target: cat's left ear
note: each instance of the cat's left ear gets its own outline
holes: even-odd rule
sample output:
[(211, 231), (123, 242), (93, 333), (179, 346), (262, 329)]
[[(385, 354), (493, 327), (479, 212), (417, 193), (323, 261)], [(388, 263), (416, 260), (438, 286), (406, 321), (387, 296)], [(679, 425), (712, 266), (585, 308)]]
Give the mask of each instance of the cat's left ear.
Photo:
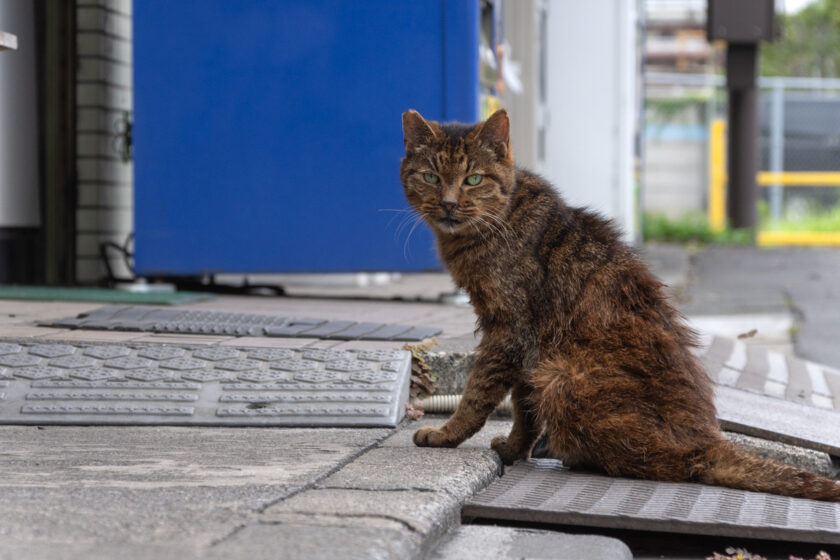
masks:
[(480, 127), (477, 132), (477, 138), (479, 142), (486, 145), (492, 149), (500, 159), (512, 163), (513, 157), (510, 140), (510, 125), (507, 113), (503, 108), (493, 113)]
[(410, 153), (431, 145), (434, 141), (436, 137), (436, 133), (435, 129), (436, 123), (431, 123), (427, 121), (415, 110), (408, 110), (402, 114), (404, 137), (404, 143), (406, 148), (406, 152)]

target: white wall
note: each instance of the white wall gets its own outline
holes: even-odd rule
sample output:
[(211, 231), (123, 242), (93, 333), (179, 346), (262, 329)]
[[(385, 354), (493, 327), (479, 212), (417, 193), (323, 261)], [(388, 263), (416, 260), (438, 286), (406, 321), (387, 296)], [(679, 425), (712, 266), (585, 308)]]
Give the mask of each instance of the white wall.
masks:
[(36, 42), (34, 23), (34, 3), (30, 0), (0, 0), (0, 30), (16, 35), (18, 40), (18, 49), (0, 51), (0, 227), (37, 227), (40, 223), (39, 200), (38, 123), (36, 69)]
[(634, 241), (636, 225), (636, 200), (634, 174), (634, 138), (638, 109), (636, 55), (636, 0), (548, 0), (548, 129), (546, 143), (546, 160), (541, 170), (572, 205), (589, 207), (615, 220), (625, 233), (625, 241)]

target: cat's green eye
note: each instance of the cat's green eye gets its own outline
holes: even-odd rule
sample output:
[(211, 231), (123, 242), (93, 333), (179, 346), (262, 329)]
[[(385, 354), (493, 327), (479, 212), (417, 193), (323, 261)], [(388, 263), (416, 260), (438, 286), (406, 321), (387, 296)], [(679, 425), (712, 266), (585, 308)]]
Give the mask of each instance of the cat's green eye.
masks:
[(428, 183), (433, 184), (437, 184), (439, 181), (439, 177), (431, 173), (424, 173), (423, 176), (424, 180)]
[(469, 185), (473, 186), (477, 185), (482, 181), (483, 177), (482, 175), (478, 174), (472, 174), (466, 178), (466, 183)]

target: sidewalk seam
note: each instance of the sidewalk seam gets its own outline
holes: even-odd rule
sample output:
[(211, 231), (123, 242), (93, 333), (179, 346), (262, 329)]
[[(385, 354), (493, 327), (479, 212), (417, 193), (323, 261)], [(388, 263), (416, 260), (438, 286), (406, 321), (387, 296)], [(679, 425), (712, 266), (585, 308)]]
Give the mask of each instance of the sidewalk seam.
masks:
[(233, 537), (240, 532), (249, 526), (257, 524), (270, 524), (262, 522), (259, 518), (269, 508), (279, 503), (305, 491), (316, 487), (319, 482), (332, 475), (364, 454), (380, 445), (384, 440), (395, 434), (399, 429), (393, 428), (380, 438), (363, 447), (325, 472), (315, 480), (291, 489), (279, 497), (271, 500), (264, 504), (254, 510), (254, 516), (253, 520), (236, 526), (226, 534), (219, 538), (212, 541), (208, 547), (210, 549), (214, 548)]
[[(321, 513), (317, 513), (302, 511), (289, 511), (288, 513), (294, 515), (300, 515), (306, 517), (326, 517), (338, 519), (346, 518), (373, 519), (383, 519), (389, 521), (395, 522), (403, 526), (415, 534), (420, 534), (418, 530), (409, 523), (396, 517), (384, 514), (359, 514), (345, 513), (339, 514)], [(285, 522), (270, 520), (261, 520), (258, 524), (267, 525), (281, 525)]]

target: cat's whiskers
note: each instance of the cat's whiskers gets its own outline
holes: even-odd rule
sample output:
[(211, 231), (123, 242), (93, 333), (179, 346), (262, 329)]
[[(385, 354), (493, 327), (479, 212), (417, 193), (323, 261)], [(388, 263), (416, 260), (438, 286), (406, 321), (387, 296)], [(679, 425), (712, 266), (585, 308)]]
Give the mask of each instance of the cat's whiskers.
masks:
[(513, 239), (515, 245), (516, 243), (516, 235), (514, 231), (510, 226), (508, 222), (496, 214), (492, 212), (485, 213), (485, 215), (493, 220), (499, 226), (503, 233), (502, 233), (509, 247), (511, 246), (511, 240)]
[(487, 238), (481, 230), (476, 223), (479, 221), (473, 218), (475, 217), (470, 217), (467, 223), (473, 227), (480, 236), (484, 239), (485, 243), (489, 243), (488, 239)]
[[(493, 224), (489, 222), (480, 216), (475, 216), (474, 221), (480, 224), (494, 234), (494, 236), (500, 239), (505, 242), (509, 250), (510, 246), (506, 236)], [(483, 238), (485, 236), (482, 234)]]
[(391, 225), (393, 221), (398, 215), (402, 214), (401, 221), (405, 219), (405, 216), (416, 211), (412, 208), (408, 207), (409, 208), (397, 209), (378, 209), (377, 212), (393, 212), (394, 214), (388, 222), (386, 226), (387, 228)]
[(509, 251), (511, 246), (506, 226), (502, 223), (501, 225), (506, 227), (501, 227), (485, 219), (484, 217), (493, 217), (489, 212), (484, 214), (476, 215), (471, 218), (473, 221), (482, 225), (492, 232), (497, 237), (504, 241)]
[(400, 236), (405, 229), (414, 223), (417, 219), (422, 218), (416, 212), (412, 210), (411, 213), (407, 213), (403, 214), (397, 227), (394, 236), (395, 242)]
[(422, 216), (419, 214), (415, 214), (413, 224), (410, 229), (404, 243), (403, 254), (404, 252), (404, 258), (408, 260), (410, 255), (410, 250), (408, 249), (411, 236), (416, 228), (423, 220)]

